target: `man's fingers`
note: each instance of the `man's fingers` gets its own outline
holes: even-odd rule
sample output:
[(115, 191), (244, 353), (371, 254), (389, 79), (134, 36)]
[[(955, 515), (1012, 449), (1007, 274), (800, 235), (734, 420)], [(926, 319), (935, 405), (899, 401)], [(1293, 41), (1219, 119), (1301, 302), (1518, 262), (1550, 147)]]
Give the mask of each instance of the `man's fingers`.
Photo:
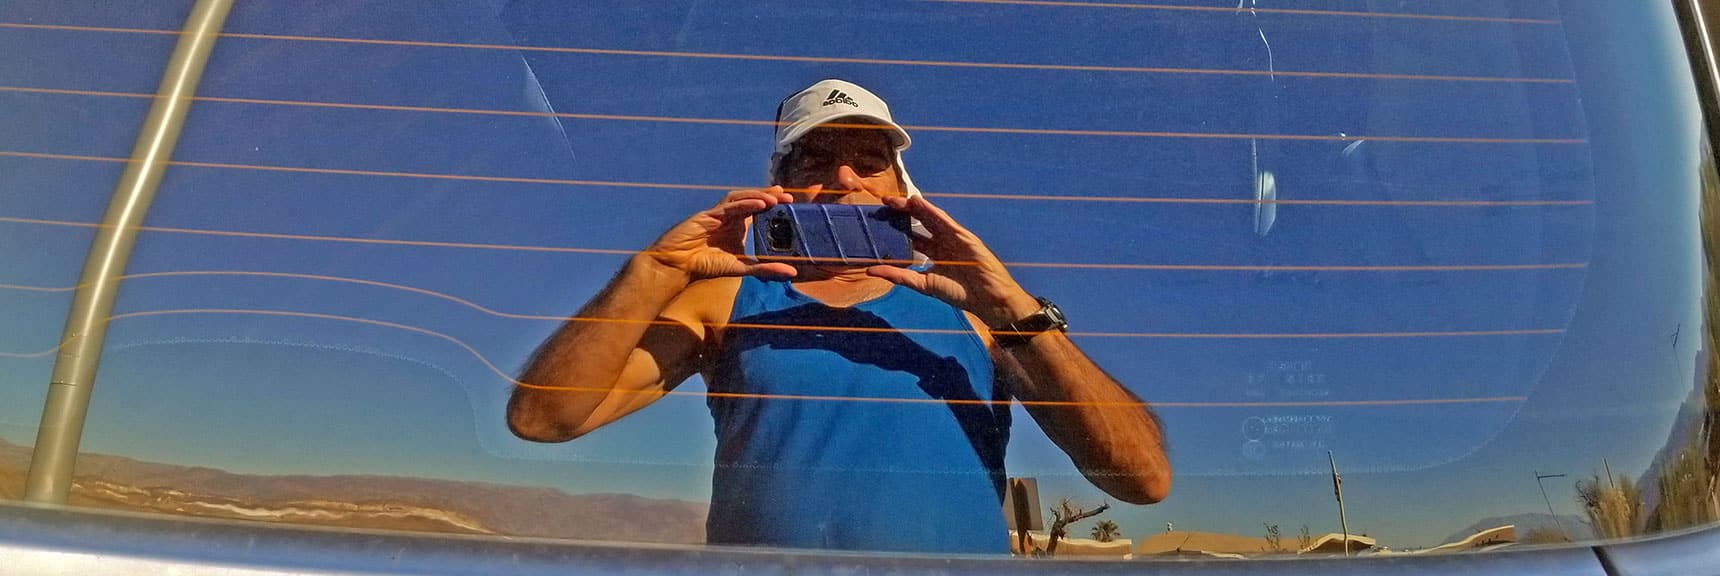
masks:
[(745, 189), (733, 190), (728, 193), (728, 198), (733, 199), (739, 196), (748, 195), (775, 195), (783, 192), (783, 187), (774, 185), (769, 187), (752, 189)]
[(710, 214), (722, 220), (731, 220), (737, 218), (743, 218), (764, 211), (775, 204), (763, 198), (745, 198), (725, 203), (711, 209)]
[(747, 275), (774, 278), (791, 278), (797, 275), (797, 271), (793, 266), (782, 263), (765, 263), (759, 264), (746, 265), (744, 273)]
[(872, 276), (885, 279), (895, 284), (904, 286), (925, 293), (928, 280), (924, 274), (898, 267), (881, 265), (867, 267), (867, 273)]
[(959, 225), (947, 214), (924, 199), (923, 194), (912, 197), (887, 197), (882, 199), (885, 205), (893, 209), (905, 212), (919, 221), (935, 237), (951, 231), (959, 229)]
[(908, 199), (911, 213), (923, 220), (930, 220), (937, 223), (940, 228), (947, 229), (958, 229), (962, 227), (947, 212), (933, 204), (923, 195), (917, 195)]
[(744, 199), (752, 198), (767, 202), (770, 206), (776, 203), (792, 202), (792, 197), (785, 192), (781, 186), (772, 186), (768, 188), (757, 189), (737, 190), (729, 192), (719, 204), (725, 204)]

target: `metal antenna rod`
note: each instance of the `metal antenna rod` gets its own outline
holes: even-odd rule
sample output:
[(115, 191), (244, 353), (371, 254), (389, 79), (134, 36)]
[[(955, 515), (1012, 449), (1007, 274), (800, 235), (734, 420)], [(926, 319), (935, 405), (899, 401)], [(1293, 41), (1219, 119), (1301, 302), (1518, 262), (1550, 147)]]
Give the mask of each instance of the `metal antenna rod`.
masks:
[(1347, 558), (1350, 554), (1350, 534), (1347, 525), (1347, 518), (1345, 512), (1342, 491), (1342, 481), (1335, 464), (1335, 458), (1329, 449), (1328, 454), (1334, 486), (1334, 493), (1337, 501), (1340, 514), (1341, 529), (1342, 529), (1344, 541), (1343, 545), (1344, 553)]
[(1565, 477), (1565, 474), (1556, 474), (1544, 475), (1534, 471), (1537, 483), (1549, 511), (1550, 515), (1558, 528), (1567, 541), (1571, 541), (1571, 537), (1562, 524), (1552, 506), (1545, 490), (1542, 480), (1549, 478), (1558, 478)]
[(233, 0), (197, 0), (179, 37), (128, 162), (117, 183), (107, 211), (91, 245), (66, 322), (34, 446), (24, 501), (41, 504), (64, 504), (68, 496), (109, 319), (120, 282), (138, 232), (170, 160), (207, 60), (231, 7)]

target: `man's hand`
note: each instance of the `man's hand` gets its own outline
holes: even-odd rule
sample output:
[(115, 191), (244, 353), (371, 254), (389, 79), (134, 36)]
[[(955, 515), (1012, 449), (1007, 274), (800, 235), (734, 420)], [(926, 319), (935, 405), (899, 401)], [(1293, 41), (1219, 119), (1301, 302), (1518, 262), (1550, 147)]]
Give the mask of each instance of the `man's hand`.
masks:
[[(1102, 370), (1065, 335), (1054, 330), (1006, 353), (993, 354), (1011, 387), (1011, 396), (1020, 400), (1051, 440), (1068, 454), (1078, 469), (1107, 494), (1131, 503), (1146, 504), (1163, 500), (1171, 486), (1171, 471), (1157, 419), (1139, 398)], [(930, 239), (915, 238), (916, 247), (933, 259), (937, 266), (925, 273), (887, 266), (869, 267), (868, 273), (914, 289), (972, 313), (990, 327), (1013, 322), (1037, 311), (1041, 305), (1024, 291), (978, 237), (919, 195), (911, 199), (893, 197), (884, 199), (885, 205), (917, 217), (932, 235)]]
[(792, 198), (778, 185), (769, 188), (733, 191), (714, 207), (696, 214), (672, 228), (660, 237), (645, 253), (659, 264), (684, 274), (688, 282), (718, 277), (749, 275), (781, 277), (793, 277), (797, 273), (792, 266), (782, 263), (752, 263), (742, 260), (746, 218), (781, 203), (792, 202)]
[(934, 261), (935, 267), (924, 273), (891, 266), (872, 266), (866, 271), (870, 274), (913, 289), (972, 313), (989, 326), (997, 326), (1018, 320), (1038, 310), (1040, 304), (1016, 283), (1004, 266), (976, 235), (955, 221), (943, 210), (933, 205), (922, 195), (911, 198), (887, 197), (882, 200), (890, 208), (906, 212), (921, 221), (931, 235), (930, 239), (914, 238), (915, 247)]

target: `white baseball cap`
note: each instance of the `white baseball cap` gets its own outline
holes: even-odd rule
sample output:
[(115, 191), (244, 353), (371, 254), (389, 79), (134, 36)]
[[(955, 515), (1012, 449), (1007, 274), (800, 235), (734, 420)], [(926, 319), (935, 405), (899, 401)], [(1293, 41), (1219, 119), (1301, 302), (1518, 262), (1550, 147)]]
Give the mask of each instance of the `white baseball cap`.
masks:
[(779, 163), (791, 150), (797, 140), (818, 126), (834, 122), (840, 123), (875, 124), (886, 127), (895, 147), (895, 164), (904, 192), (909, 196), (917, 196), (920, 192), (909, 177), (900, 154), (911, 145), (911, 139), (905, 130), (893, 120), (888, 107), (882, 99), (859, 85), (836, 79), (826, 79), (813, 84), (783, 100), (778, 108), (774, 150), (770, 158), (767, 179), (774, 182)]

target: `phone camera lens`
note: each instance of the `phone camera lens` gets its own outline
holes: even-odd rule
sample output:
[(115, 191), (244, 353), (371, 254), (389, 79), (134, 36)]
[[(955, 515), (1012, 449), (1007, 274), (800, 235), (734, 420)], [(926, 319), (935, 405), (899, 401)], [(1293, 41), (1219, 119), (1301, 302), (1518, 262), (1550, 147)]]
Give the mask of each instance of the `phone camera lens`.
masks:
[(789, 252), (793, 249), (795, 235), (791, 222), (785, 218), (773, 218), (767, 224), (767, 236), (770, 250), (779, 253)]

